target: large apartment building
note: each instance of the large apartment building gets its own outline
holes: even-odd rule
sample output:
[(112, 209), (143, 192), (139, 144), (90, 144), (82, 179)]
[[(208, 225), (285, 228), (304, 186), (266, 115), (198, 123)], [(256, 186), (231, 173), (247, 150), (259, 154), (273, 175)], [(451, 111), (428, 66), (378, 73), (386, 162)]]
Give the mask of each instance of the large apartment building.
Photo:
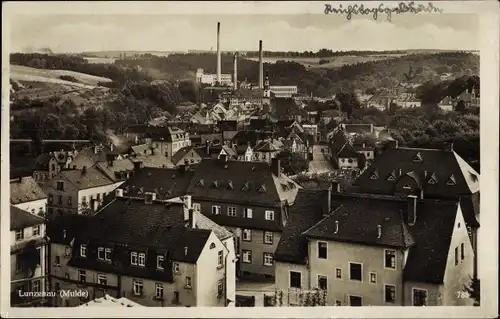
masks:
[(289, 222), (276, 251), (276, 278), (277, 288), (284, 292), (286, 305), (299, 305), (302, 292), (317, 288), (326, 292), (326, 306), (449, 306), (472, 305), (474, 300), (461, 298), (460, 292), (470, 285), (473, 273), (474, 253), (467, 231), (461, 207), (457, 202), (428, 199), (424, 200), (411, 195), (404, 199), (379, 195), (343, 194), (332, 194), (330, 190), (300, 190), (290, 214)]
[(46, 262), (47, 244), (45, 236), (45, 219), (29, 212), (11, 205), (10, 210), (10, 242), (11, 296), (11, 305), (17, 307), (25, 306), (30, 307), (38, 306), (46, 304), (48, 300), (44, 295), (34, 296), (29, 295), (32, 291), (42, 294), (48, 291), (47, 286), (47, 267)]
[(300, 186), (281, 173), (280, 163), (278, 159), (273, 159), (271, 165), (264, 162), (237, 161), (227, 160), (226, 156), (222, 155), (217, 159), (203, 159), (198, 166), (187, 190), (188, 194), (192, 196), (194, 210), (200, 212), (218, 224), (225, 227), (236, 235), (236, 252), (238, 256), (237, 275), (244, 276), (274, 277), (274, 252), (286, 223), (287, 215), (287, 206), (293, 203), (298, 190)]
[(153, 151), (157, 152), (169, 160), (171, 160), (177, 151), (184, 147), (191, 145), (191, 141), (189, 135), (189, 133), (179, 128), (172, 126), (167, 127), (151, 127), (146, 135), (146, 144), (150, 145)]
[[(50, 262), (51, 266), (52, 290), (83, 288), (88, 291), (89, 299), (95, 299), (108, 295), (114, 298), (124, 297), (143, 306), (226, 306), (235, 302), (235, 256), (233, 246), (232, 235), (226, 230), (189, 209), (189, 195), (179, 202), (157, 201), (154, 194), (146, 194), (145, 199), (132, 199), (119, 196), (93, 216), (66, 215), (55, 220), (48, 236), (52, 237)], [(70, 298), (56, 298), (56, 306), (76, 306), (86, 303), (88, 299)]]

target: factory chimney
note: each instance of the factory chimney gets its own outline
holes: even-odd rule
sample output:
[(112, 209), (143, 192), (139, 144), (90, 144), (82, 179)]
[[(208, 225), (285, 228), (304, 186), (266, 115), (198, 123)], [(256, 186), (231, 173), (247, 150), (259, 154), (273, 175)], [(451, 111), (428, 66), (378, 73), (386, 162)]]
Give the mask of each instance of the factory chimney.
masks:
[(233, 80), (234, 90), (237, 90), (238, 88), (237, 71), (237, 64), (238, 52), (235, 52), (234, 57), (234, 69)]
[(221, 85), (221, 60), (220, 41), (220, 22), (218, 22), (217, 25), (217, 77), (216, 82), (217, 80), (218, 85)]
[(264, 87), (264, 83), (263, 66), (263, 55), (262, 44), (262, 40), (259, 40), (259, 89), (261, 89), (261, 91)]

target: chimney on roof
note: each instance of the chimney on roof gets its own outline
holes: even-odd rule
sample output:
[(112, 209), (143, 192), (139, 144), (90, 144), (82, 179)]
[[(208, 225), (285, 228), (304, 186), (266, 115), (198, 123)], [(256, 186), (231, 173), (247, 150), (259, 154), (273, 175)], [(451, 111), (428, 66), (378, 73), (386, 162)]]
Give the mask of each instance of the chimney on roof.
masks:
[(398, 148), (398, 141), (396, 140), (389, 140), (387, 144), (387, 148)]
[(337, 219), (335, 222), (335, 225), (334, 234), (337, 234), (339, 230), (339, 223)]
[(113, 154), (106, 154), (106, 156), (109, 166), (113, 166), (113, 165), (115, 158)]
[(330, 185), (330, 189), (331, 189), (333, 193), (340, 193), (341, 191), (341, 186), (340, 182), (336, 181), (332, 181)]
[(259, 89), (261, 89), (261, 91), (264, 87), (264, 80), (263, 63), (263, 53), (262, 44), (262, 40), (259, 40)]
[(412, 226), (416, 223), (417, 213), (417, 196), (413, 195), (408, 195), (407, 199), (408, 201), (408, 208), (407, 215), (408, 223), (411, 227)]
[(217, 85), (221, 85), (221, 60), (220, 41), (220, 22), (217, 22), (217, 71), (217, 77), (216, 82), (217, 80)]
[(225, 154), (220, 154), (219, 157), (219, 161), (220, 159), (221, 163), (226, 163), (228, 160), (228, 156)]
[(274, 158), (271, 159), (271, 169), (272, 173), (278, 177), (282, 176), (281, 175), (281, 163), (279, 158), (274, 157)]
[(143, 168), (143, 162), (141, 161), (135, 161), (133, 162), (134, 166), (134, 170), (138, 171), (139, 170)]
[(382, 232), (382, 227), (381, 225), (377, 225), (377, 239), (381, 238)]
[(82, 169), (82, 170), (81, 174), (84, 175), (87, 173), (87, 166), (83, 166)]
[(330, 185), (326, 190), (326, 198), (324, 202), (325, 205), (324, 210), (324, 215), (328, 215), (330, 213), (331, 209), (331, 201), (332, 185)]
[(451, 152), (453, 151), (453, 143), (451, 142), (449, 143), (445, 143), (443, 148), (445, 152), (446, 151)]

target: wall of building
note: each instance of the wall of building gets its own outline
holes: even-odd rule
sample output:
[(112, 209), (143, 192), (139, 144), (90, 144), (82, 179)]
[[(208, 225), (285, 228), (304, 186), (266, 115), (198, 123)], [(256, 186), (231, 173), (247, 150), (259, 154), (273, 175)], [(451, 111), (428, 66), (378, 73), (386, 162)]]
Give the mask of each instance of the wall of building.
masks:
[(432, 284), (428, 283), (420, 283), (407, 281), (404, 285), (404, 306), (413, 306), (413, 289), (420, 289), (427, 290), (427, 306), (443, 306), (443, 285)]
[(226, 266), (226, 298), (232, 301), (236, 301), (236, 261), (235, 240), (233, 236), (229, 238), (222, 241), (223, 245), (228, 249), (228, 254)]
[[(310, 240), (309, 245), (309, 263), (311, 270), (310, 274), (311, 278), (311, 288), (318, 287), (318, 275), (326, 276), (328, 279), (328, 297), (327, 304), (332, 307), (337, 300), (341, 302), (343, 306), (349, 305), (349, 295), (361, 296), (363, 299), (363, 306), (381, 306), (402, 305), (402, 272), (404, 259), (403, 252), (396, 250), (396, 269), (385, 269), (385, 255), (383, 247), (378, 247), (336, 242), (327, 242), (327, 259), (322, 259), (318, 258), (318, 240)], [(349, 279), (349, 262), (362, 263), (362, 282), (354, 281)], [(388, 284), (396, 286), (396, 303), (384, 303), (384, 284)], [(377, 283), (370, 283), (370, 272), (376, 273), (377, 279)], [(336, 268), (342, 269), (342, 279), (336, 279)]]
[(306, 265), (294, 264), (290, 263), (278, 262), (276, 264), (275, 275), (276, 289), (279, 291), (283, 291), (283, 305), (286, 306), (296, 303), (296, 294), (297, 290), (293, 288), (290, 288), (290, 272), (292, 271), (301, 273), (302, 288), (306, 290), (309, 289), (310, 283), (310, 272)]
[[(443, 300), (443, 304), (447, 306), (473, 306), (473, 300), (469, 298), (464, 298), (463, 295), (460, 295), (460, 291), (465, 291), (464, 286), (470, 287), (470, 282), (473, 277), (474, 257), (474, 252), (468, 235), (464, 218), (459, 205), (454, 226), (454, 230), (451, 241), (450, 248), (448, 255), (444, 281)], [(455, 248), (458, 248), (458, 264), (455, 266)], [(464, 243), (464, 260), (461, 259), (461, 244)]]
[(18, 208), (37, 215), (41, 212), (46, 212), (47, 210), (47, 198), (43, 198), (45, 199), (40, 199), (33, 201), (25, 202), (12, 205)]
[(119, 187), (120, 185), (124, 183), (124, 181), (120, 181), (118, 182), (98, 187), (90, 188), (78, 191), (78, 213), (82, 213), (83, 209), (82, 205), (84, 196), (88, 207), (90, 207), (91, 199), (91, 198), (96, 199), (97, 199), (97, 197), (98, 193), (102, 202), (102, 200), (104, 195), (102, 194), (108, 194), (115, 191), (115, 189)]
[(345, 158), (339, 158), (338, 163), (339, 168), (356, 168), (358, 167), (357, 158), (349, 158), (351, 159)]

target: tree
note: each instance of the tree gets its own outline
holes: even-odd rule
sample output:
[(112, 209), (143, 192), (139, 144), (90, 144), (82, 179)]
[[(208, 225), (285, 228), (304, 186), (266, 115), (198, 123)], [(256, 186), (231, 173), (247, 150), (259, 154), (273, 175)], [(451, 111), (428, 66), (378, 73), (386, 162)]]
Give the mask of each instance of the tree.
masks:
[(285, 174), (290, 175), (295, 175), (306, 170), (308, 167), (308, 161), (299, 153), (293, 153), (289, 151), (281, 151), (277, 156), (281, 162), (281, 166)]
[(346, 113), (349, 118), (350, 116), (354, 110), (359, 109), (361, 108), (361, 104), (356, 95), (354, 92), (341, 92), (337, 94), (336, 93), (336, 98), (339, 102), (341, 111)]
[(462, 113), (466, 110), (466, 106), (463, 100), (459, 100), (456, 105), (455, 107), (455, 111)]
[(480, 279), (476, 278), (471, 278), (471, 281), (469, 286), (464, 286), (465, 291), (469, 293), (470, 298), (474, 300), (474, 306), (479, 306), (480, 304)]

